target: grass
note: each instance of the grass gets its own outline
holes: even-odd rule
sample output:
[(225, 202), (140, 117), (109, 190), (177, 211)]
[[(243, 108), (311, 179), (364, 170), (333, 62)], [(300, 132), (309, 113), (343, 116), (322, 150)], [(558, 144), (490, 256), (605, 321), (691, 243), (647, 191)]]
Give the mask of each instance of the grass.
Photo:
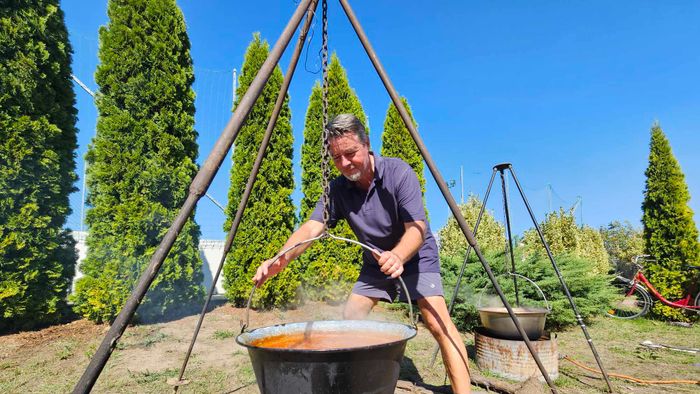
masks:
[[(700, 348), (700, 324), (689, 328), (673, 326), (663, 322), (644, 319), (622, 320), (600, 317), (589, 323), (588, 330), (608, 372), (625, 374), (644, 379), (699, 379), (698, 355), (665, 349), (652, 350), (639, 345), (644, 340), (666, 345)], [(191, 335), (192, 321), (175, 321), (170, 323), (134, 326), (128, 328), (95, 385), (95, 392), (118, 393), (172, 392), (166, 381), (177, 376), (184, 351)], [(0, 336), (0, 393), (30, 392), (35, 393), (71, 392), (105, 333), (98, 327), (88, 335), (79, 336), (70, 330), (55, 338), (34, 344), (13, 342), (11, 338)], [(228, 307), (228, 314), (221, 312), (208, 322), (208, 334), (200, 336), (184, 377), (191, 382), (182, 388), (182, 393), (234, 392), (238, 394), (258, 393), (254, 372), (246, 350), (233, 342), (236, 331), (231, 329), (239, 320), (243, 312)], [(425, 328), (420, 326), (418, 336), (408, 342), (400, 378), (436, 386), (443, 385), (444, 371), (440, 356), (432, 367), (430, 362), (435, 342)], [(566, 360), (560, 360), (559, 376), (555, 383), (561, 393), (599, 393), (604, 391), (605, 383), (593, 373), (581, 369)], [(575, 326), (556, 334), (560, 356), (567, 355), (595, 369), (596, 363), (580, 328)], [(676, 393), (697, 393), (697, 385), (643, 386), (617, 379), (611, 379), (616, 392), (649, 393), (667, 392)], [(386, 308), (381, 319), (402, 322), (407, 320), (402, 308)], [(280, 311), (257, 315), (261, 327), (277, 319), (284, 321), (291, 318)], [(513, 384), (487, 371), (479, 371), (472, 358), (470, 367), (483, 377)], [(313, 308), (308, 311), (308, 316), (336, 316)], [(473, 336), (466, 332), (462, 338), (473, 350)]]
[(59, 349), (55, 352), (55, 357), (61, 360), (65, 360), (72, 357), (74, 353), (75, 344), (70, 342), (68, 343), (64, 343), (59, 345)]
[(235, 331), (231, 330), (218, 330), (214, 332), (213, 337), (215, 339), (222, 340), (234, 337), (237, 335)]

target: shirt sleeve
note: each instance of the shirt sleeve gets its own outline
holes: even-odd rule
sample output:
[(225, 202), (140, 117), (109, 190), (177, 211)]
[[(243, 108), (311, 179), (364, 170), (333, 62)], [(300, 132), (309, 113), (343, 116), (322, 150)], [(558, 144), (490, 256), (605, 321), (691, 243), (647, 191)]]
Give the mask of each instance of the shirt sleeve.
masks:
[(398, 206), (398, 210), (399, 216), (404, 223), (419, 221), (426, 221), (426, 217), (420, 184), (416, 175), (411, 167), (405, 164), (405, 168), (397, 183), (397, 193), (396, 198)]

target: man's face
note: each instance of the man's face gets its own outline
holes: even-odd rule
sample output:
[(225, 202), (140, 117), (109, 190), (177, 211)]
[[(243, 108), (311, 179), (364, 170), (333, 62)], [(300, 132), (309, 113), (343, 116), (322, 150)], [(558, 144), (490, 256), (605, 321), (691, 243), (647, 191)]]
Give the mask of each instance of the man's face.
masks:
[(371, 164), (368, 145), (360, 141), (358, 137), (354, 132), (346, 133), (339, 137), (331, 138), (329, 142), (330, 153), (336, 168), (340, 171), (343, 176), (352, 181), (356, 181), (371, 174)]

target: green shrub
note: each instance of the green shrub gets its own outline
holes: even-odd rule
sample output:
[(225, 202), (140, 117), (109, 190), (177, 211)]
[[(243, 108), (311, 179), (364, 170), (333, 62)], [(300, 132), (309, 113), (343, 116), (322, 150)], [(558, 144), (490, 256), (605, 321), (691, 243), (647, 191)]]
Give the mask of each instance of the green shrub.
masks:
[[(585, 225), (581, 227), (576, 225), (573, 209), (566, 211), (561, 207), (559, 212), (551, 212), (547, 214), (545, 220), (540, 224), (540, 228), (551, 251), (555, 255), (569, 254), (591, 262), (591, 269), (600, 274), (610, 272), (609, 259), (600, 232)], [(535, 228), (525, 231), (522, 242), (522, 251), (524, 259), (534, 256), (546, 257), (546, 251)]]
[[(492, 211), (485, 210), (476, 232), (476, 239), (479, 249), (484, 253), (503, 250), (505, 244), (504, 227), (494, 217)], [(439, 230), (438, 235), (440, 242), (439, 246), (441, 255), (450, 257), (463, 256), (466, 252), (468, 244), (464, 235), (455, 218), (450, 216), (445, 226)], [(477, 219), (483, 203), (476, 195), (470, 194), (466, 203), (460, 205), (460, 210), (472, 232), (474, 232)]]
[(626, 277), (631, 277), (634, 273), (634, 267), (631, 265), (635, 257), (644, 254), (644, 241), (642, 235), (642, 230), (635, 228), (630, 222), (626, 222), (613, 221), (606, 226), (599, 229), (602, 236), (605, 248), (608, 253), (611, 268), (615, 268), (617, 272)]

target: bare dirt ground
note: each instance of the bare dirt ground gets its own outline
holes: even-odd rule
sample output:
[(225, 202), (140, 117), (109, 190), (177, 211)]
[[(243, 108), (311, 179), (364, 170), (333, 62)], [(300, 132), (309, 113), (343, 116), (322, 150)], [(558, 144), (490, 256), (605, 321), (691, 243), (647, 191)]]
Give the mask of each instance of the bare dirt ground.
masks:
[[(0, 393), (47, 393), (70, 392), (81, 375), (109, 327), (78, 320), (68, 324), (54, 326), (38, 331), (0, 336)], [(696, 354), (665, 349), (653, 350), (638, 345), (645, 340), (668, 345), (696, 348), (700, 347), (700, 327), (678, 327), (643, 319), (629, 322), (601, 317), (588, 328), (608, 371), (644, 379), (667, 380), (676, 379), (697, 380), (700, 375), (700, 357)], [(94, 392), (119, 393), (165, 393), (173, 391), (166, 381), (177, 376), (196, 324), (197, 316), (188, 317), (164, 323), (131, 326), (127, 329), (94, 387)], [(185, 374), (190, 383), (179, 390), (183, 393), (259, 393), (246, 349), (234, 342), (246, 310), (223, 304), (207, 314)], [(419, 325), (418, 335), (408, 343), (396, 393), (450, 392), (444, 384), (444, 370), (439, 358), (435, 365), (430, 365), (434, 341), (428, 331)], [(342, 306), (317, 303), (308, 303), (299, 309), (282, 311), (250, 312), (250, 328), (296, 321), (340, 319)], [(565, 360), (560, 360), (556, 388), (563, 393), (603, 393), (606, 387), (599, 375), (580, 368)], [(566, 355), (595, 368), (596, 364), (580, 328), (575, 327), (557, 334), (560, 356)], [(487, 371), (479, 371), (473, 360), (473, 334), (465, 333), (463, 337), (470, 350), (472, 372), (476, 378), (497, 383), (516, 392), (536, 393), (549, 391), (533, 380), (525, 384), (501, 379)], [(612, 382), (616, 392), (647, 393), (669, 392), (684, 393), (700, 393), (700, 386), (687, 384), (644, 385), (614, 378)], [(372, 319), (409, 322), (402, 312), (381, 306), (371, 315)]]

